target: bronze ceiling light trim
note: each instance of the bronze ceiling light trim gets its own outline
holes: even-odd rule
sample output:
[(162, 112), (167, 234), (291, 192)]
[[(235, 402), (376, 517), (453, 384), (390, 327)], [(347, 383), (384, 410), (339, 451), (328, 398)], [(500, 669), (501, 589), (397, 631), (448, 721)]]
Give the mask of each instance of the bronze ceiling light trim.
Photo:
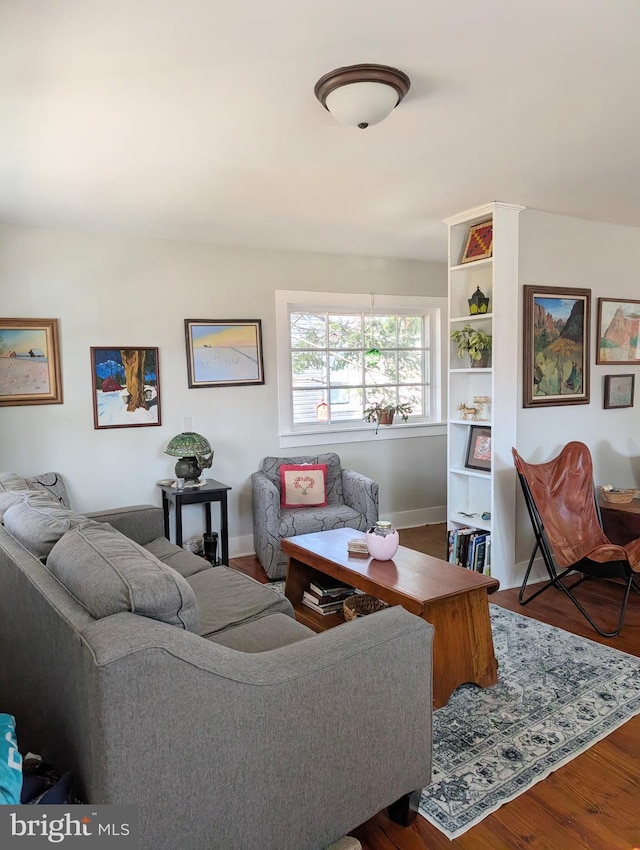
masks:
[(374, 64), (357, 64), (336, 69), (322, 76), (315, 85), (314, 92), (320, 103), (342, 123), (363, 129), (386, 118), (403, 99), (409, 90), (411, 84), (408, 76), (398, 69), (389, 66)]

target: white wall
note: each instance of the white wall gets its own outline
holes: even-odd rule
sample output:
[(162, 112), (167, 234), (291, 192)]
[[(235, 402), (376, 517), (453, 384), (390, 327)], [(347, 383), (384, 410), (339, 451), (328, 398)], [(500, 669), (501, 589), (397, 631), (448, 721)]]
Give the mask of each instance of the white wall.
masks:
[[(192, 417), (192, 429), (207, 436), (215, 451), (214, 466), (205, 474), (229, 484), (230, 540), (232, 555), (250, 551), (252, 530), (250, 476), (266, 455), (305, 454), (308, 450), (280, 451), (277, 434), (274, 290), (283, 289), (431, 295), (446, 295), (446, 265), (410, 261), (224, 248), (188, 243), (118, 238), (75, 231), (0, 226), (0, 316), (58, 318), (60, 326), (64, 404), (0, 408), (0, 470), (32, 474), (56, 469), (66, 475), (74, 508), (82, 511), (127, 504), (161, 502), (156, 480), (173, 475), (174, 460), (162, 452), (168, 440), (184, 428), (184, 417)], [(376, 478), (381, 486), (381, 515), (443, 519), (446, 499), (445, 436), (335, 445), (344, 464)], [(159, 347), (162, 426), (93, 430), (91, 346)], [(266, 384), (262, 386), (188, 389), (183, 319), (262, 319)], [(187, 534), (200, 529), (201, 506), (184, 508)]]
[[(597, 302), (599, 297), (640, 300), (640, 277), (638, 261), (640, 254), (640, 229), (613, 225), (560, 216), (527, 209), (520, 216), (520, 284), (586, 288), (592, 291), (591, 310), (590, 401), (588, 405), (518, 409), (518, 452), (527, 460), (539, 463), (551, 459), (570, 440), (581, 440), (590, 447), (593, 456), (595, 483), (609, 483), (623, 487), (640, 487), (640, 433), (638, 411), (640, 385), (636, 386), (636, 403), (634, 407), (607, 411), (603, 406), (604, 375), (609, 374), (636, 374), (636, 385), (640, 371), (636, 365), (595, 365), (597, 338)], [(517, 560), (527, 562), (533, 541), (523, 501), (519, 495)], [(522, 328), (522, 285), (520, 291), (519, 321)], [(522, 333), (518, 357), (522, 363)], [(522, 399), (522, 369), (518, 397)]]

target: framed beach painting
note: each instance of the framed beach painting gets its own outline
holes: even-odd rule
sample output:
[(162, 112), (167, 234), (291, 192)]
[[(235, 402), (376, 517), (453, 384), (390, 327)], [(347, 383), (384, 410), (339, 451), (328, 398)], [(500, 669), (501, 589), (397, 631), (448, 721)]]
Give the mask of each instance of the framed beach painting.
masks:
[(1, 318), (0, 323), (0, 406), (8, 406), (46, 404), (61, 404), (63, 400), (61, 379), (58, 319), (43, 319)]
[(608, 299), (598, 298), (597, 330), (598, 334), (598, 347), (596, 353), (596, 363), (601, 364), (615, 363), (620, 364), (640, 364), (640, 301), (617, 299)]
[(188, 384), (189, 388), (264, 384), (261, 326), (261, 320), (211, 320), (185, 319), (185, 329), (187, 356)]
[(94, 429), (151, 426), (161, 425), (159, 367), (158, 348), (90, 347), (94, 421)]
[(539, 287), (527, 285), (523, 287), (523, 371), (523, 404), (524, 408), (581, 404), (588, 404), (590, 398), (589, 363), (589, 338), (591, 290), (585, 289), (558, 287)]

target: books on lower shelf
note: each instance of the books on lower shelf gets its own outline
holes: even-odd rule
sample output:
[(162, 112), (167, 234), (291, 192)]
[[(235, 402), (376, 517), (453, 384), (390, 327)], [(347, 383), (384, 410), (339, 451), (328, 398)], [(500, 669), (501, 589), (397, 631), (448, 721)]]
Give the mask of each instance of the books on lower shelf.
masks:
[(302, 603), (308, 607), (324, 615), (341, 611), (344, 600), (356, 593), (355, 589), (347, 585), (337, 583), (327, 578), (327, 580), (312, 581), (309, 588), (303, 592)]
[(450, 529), (448, 533), (448, 562), (487, 575), (491, 575), (491, 532), (469, 527)]

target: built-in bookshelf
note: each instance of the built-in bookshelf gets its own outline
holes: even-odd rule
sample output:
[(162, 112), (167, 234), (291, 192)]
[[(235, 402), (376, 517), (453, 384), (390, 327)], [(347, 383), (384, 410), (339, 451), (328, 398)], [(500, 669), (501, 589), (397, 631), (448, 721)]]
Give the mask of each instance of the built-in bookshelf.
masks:
[[(483, 569), (504, 584), (515, 562), (515, 516), (516, 476), (511, 453), (516, 438), (518, 369), (518, 223), (521, 206), (494, 202), (446, 219), (449, 237), (448, 285), (449, 333), (468, 324), (492, 337), (491, 361), (485, 366), (473, 366), (465, 359), (459, 359), (457, 345), (450, 339), (448, 370), (448, 424), (447, 519), (449, 531), (455, 533), (468, 528), (490, 535), (490, 562)], [(490, 256), (462, 262), (470, 227), (489, 221), (492, 226), (492, 246)], [(479, 289), (488, 301), (485, 312), (471, 312), (469, 301)], [(473, 437), (472, 447), (490, 449), (490, 462), (478, 452), (470, 452), (470, 441)], [(481, 460), (473, 461), (477, 453)]]

